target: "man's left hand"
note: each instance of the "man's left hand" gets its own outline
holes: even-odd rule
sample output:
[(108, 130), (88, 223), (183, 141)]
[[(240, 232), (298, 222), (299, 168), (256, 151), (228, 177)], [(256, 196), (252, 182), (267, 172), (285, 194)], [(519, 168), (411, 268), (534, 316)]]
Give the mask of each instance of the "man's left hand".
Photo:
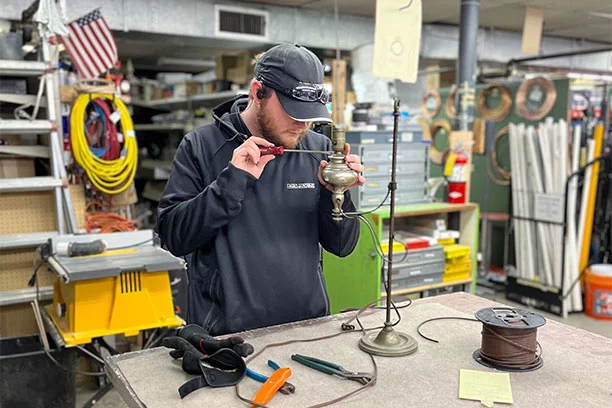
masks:
[[(360, 186), (365, 183), (365, 179), (362, 173), (364, 168), (358, 155), (350, 154), (350, 145), (347, 143), (345, 143), (344, 153), (346, 162), (349, 168), (350, 168), (357, 172), (358, 174), (357, 182), (352, 185), (345, 187), (344, 191), (356, 186)], [(329, 184), (324, 181), (322, 177), (322, 172), (325, 167), (330, 163), (324, 160), (320, 162), (318, 170), (318, 178), (320, 183), (328, 190), (333, 192), (333, 187)]]

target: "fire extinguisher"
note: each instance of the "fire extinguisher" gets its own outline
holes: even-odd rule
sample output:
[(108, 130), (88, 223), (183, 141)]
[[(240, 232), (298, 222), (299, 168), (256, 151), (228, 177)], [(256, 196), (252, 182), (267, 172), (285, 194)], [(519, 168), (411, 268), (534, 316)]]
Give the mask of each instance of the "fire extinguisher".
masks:
[(446, 165), (445, 174), (448, 178), (448, 188), (447, 199), (448, 203), (462, 204), (466, 202), (466, 198), (468, 163), (468, 157), (462, 151), (457, 149), (452, 151), (448, 156)]

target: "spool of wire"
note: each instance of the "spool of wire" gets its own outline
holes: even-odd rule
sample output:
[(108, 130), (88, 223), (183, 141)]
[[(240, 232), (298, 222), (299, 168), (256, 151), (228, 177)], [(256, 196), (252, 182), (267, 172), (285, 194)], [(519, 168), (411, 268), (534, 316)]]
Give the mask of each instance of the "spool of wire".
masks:
[(482, 365), (504, 371), (518, 372), (535, 370), (543, 366), (543, 361), (541, 357), (542, 350), (537, 340), (537, 328), (542, 326), (547, 322), (543, 317), (533, 312), (507, 307), (484, 308), (477, 312), (475, 317), (483, 323), (481, 348), (474, 351), (473, 358)]

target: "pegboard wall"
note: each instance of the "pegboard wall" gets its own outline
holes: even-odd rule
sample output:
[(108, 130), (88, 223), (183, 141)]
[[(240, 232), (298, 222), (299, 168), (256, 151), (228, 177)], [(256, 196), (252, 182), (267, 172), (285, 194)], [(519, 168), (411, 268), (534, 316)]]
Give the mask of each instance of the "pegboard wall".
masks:
[[(54, 198), (53, 192), (30, 192), (26, 193), (13, 193), (0, 195), (0, 234), (4, 235), (50, 231), (56, 230), (56, 220)], [(27, 284), (33, 274), (33, 267), (34, 247), (7, 251), (0, 251), (0, 291), (23, 289), (28, 288)], [(13, 305), (0, 307), (0, 337), (11, 337), (37, 333), (37, 329), (29, 303), (18, 305)], [(85, 197), (83, 185), (71, 185), (70, 190), (78, 227), (84, 228), (84, 219)], [(39, 287), (52, 286), (56, 276), (43, 266), (38, 273)]]

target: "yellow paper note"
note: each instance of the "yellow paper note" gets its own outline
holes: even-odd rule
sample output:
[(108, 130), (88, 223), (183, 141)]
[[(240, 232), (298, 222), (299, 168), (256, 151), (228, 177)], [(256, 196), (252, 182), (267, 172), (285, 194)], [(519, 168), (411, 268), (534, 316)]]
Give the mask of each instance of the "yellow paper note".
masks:
[(376, 18), (373, 71), (373, 76), (396, 78), (406, 82), (414, 83), (417, 79), (422, 19), (422, 7), (421, 0), (407, 0), (403, 1), (393, 0), (377, 0), (376, 9)]
[(510, 382), (510, 378), (508, 373), (495, 373), (472, 370), (468, 370), (460, 369), (460, 376), (459, 398), (481, 401), (488, 401), (512, 404), (513, 400)]

